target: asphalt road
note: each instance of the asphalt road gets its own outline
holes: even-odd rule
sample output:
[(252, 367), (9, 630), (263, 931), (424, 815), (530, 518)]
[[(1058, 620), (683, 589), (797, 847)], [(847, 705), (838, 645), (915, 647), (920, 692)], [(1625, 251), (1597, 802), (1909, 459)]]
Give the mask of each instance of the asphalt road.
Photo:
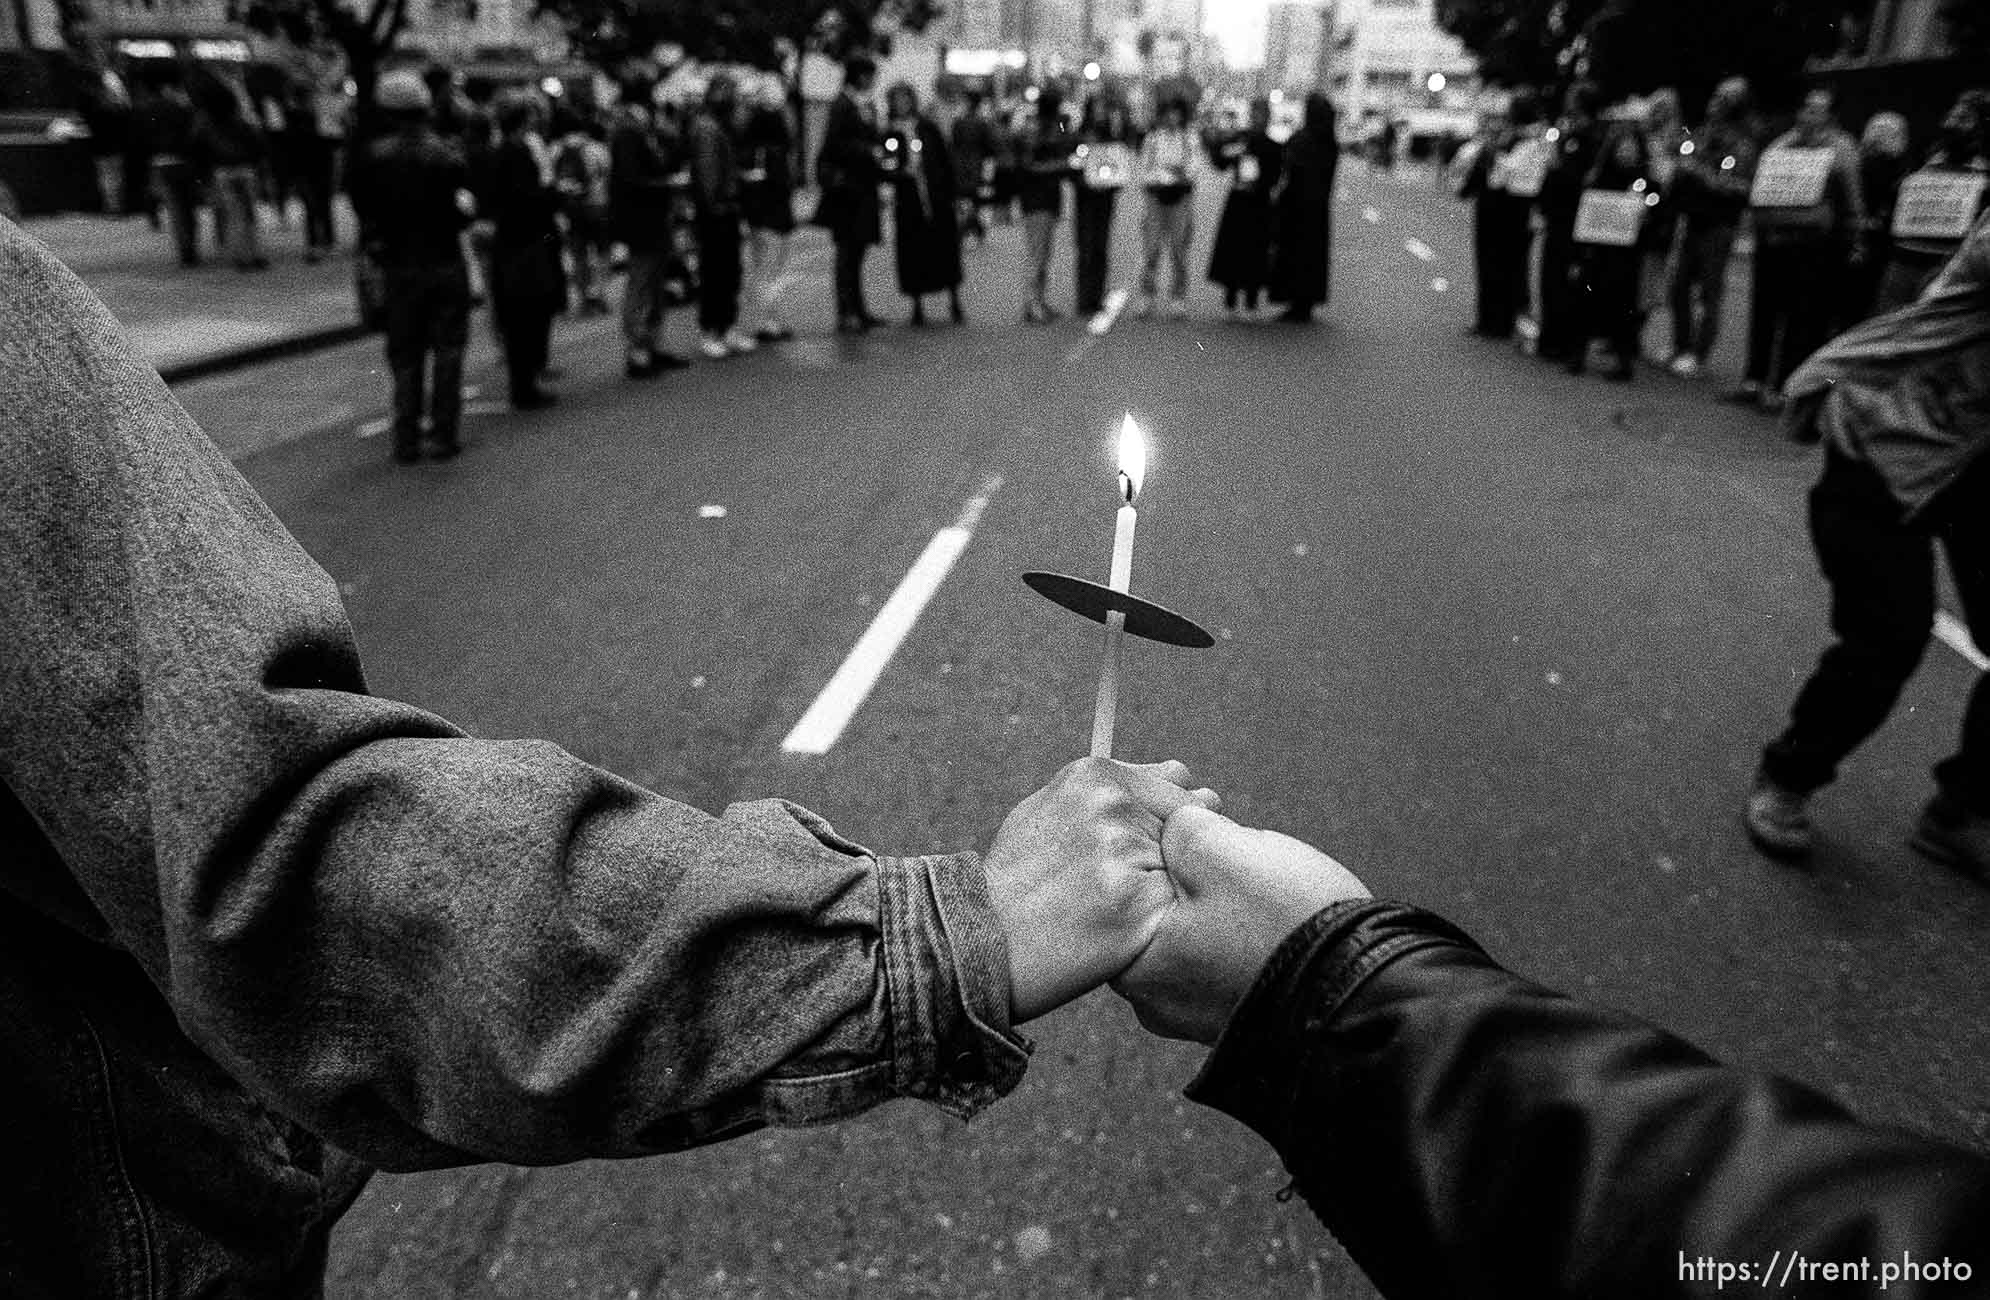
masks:
[[(377, 432), (386, 397), (375, 343), (186, 386), (181, 395), (345, 591), (376, 691), (415, 700), (486, 736), (538, 736), (699, 807), (779, 793), (882, 852), (983, 846), (1008, 808), (1086, 745), (1099, 638), (1019, 583), (1035, 567), (1104, 576), (1113, 522), (1113, 432), (1130, 408), (1154, 438), (1133, 584), (1218, 632), (1211, 651), (1130, 648), (1120, 727), (1122, 756), (1185, 759), (1239, 817), (1323, 843), (1374, 887), (1450, 914), (1510, 965), (1576, 993), (1663, 1021), (1724, 1058), (1801, 1077), (1871, 1117), (1990, 1147), (1990, 1018), (1981, 963), (1990, 891), (1918, 860), (1903, 843), (1976, 670), (1938, 644), (1891, 722), (1821, 802), (1823, 847), (1809, 870), (1769, 865), (1744, 843), (1736, 812), (1757, 754), (1824, 639), (1824, 591), (1805, 542), (1801, 504), (1815, 456), (1691, 384), (1581, 380), (1460, 334), (1471, 292), (1464, 214), (1418, 178), (1347, 174), (1331, 312), (1312, 330), (1226, 321), (1202, 284), (1189, 322), (1123, 320), (1107, 335), (1021, 325), (1016, 230), (969, 254), (971, 326), (832, 339), (822, 254), (804, 257), (793, 286), (805, 337), (778, 350), (630, 385), (607, 322), (562, 326), (563, 403), (549, 413), (475, 415), (459, 462), (400, 470)], [(1298, 1202), (1280, 1203), (1278, 1161), (1238, 1126), (1179, 1098), (1200, 1053), (1148, 1039), (1108, 993), (1031, 1025), (1038, 1051), (1021, 1090), (969, 1127), (905, 1103), (828, 1130), (764, 1134), (681, 1157), (547, 1169), (480, 1168), (377, 1179), (334, 1240), (332, 1296), (1363, 1296), (1367, 1283)], [(933, 536), (987, 493), (972, 539), (832, 750), (816, 758), (780, 746)], [(1134, 218), (1122, 212), (1118, 280), (1129, 276)], [(486, 357), (472, 381), (497, 396)]]

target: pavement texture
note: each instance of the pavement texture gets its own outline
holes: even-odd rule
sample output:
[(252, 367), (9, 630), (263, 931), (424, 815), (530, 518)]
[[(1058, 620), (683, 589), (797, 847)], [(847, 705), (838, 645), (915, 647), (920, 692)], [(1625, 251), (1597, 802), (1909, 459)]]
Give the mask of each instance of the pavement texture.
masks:
[[(1726, 1060), (1799, 1077), (1869, 1117), (1990, 1149), (1990, 993), (1980, 975), (1990, 889), (1917, 859), (1904, 842), (1977, 670), (1937, 645), (1891, 720), (1820, 800), (1821, 850), (1803, 869), (1769, 864), (1746, 845), (1737, 813), (1758, 753), (1828, 633), (1802, 509), (1817, 453), (1782, 442), (1773, 424), (1651, 370), (1629, 387), (1575, 377), (1462, 334), (1472, 292), (1467, 213), (1423, 180), (1351, 167), (1339, 210), (1334, 304), (1315, 328), (1226, 320), (1198, 277), (1217, 210), (1204, 196), (1189, 321), (1122, 320), (1107, 334), (1020, 324), (1019, 231), (968, 251), (970, 326), (829, 335), (826, 255), (807, 251), (793, 270), (794, 344), (636, 384), (622, 380), (615, 327), (599, 319), (560, 326), (561, 405), (516, 416), (480, 396), (499, 391), (481, 322), (464, 457), (406, 469), (389, 463), (377, 342), (182, 385), (180, 396), (341, 586), (377, 692), (413, 700), (485, 736), (539, 736), (700, 808), (778, 793), (882, 852), (985, 846), (1007, 809), (1086, 745), (1098, 634), (1023, 588), (1018, 575), (1040, 567), (1103, 577), (1113, 525), (1112, 435), (1130, 408), (1154, 439), (1133, 586), (1217, 632), (1209, 652), (1130, 647), (1119, 724), (1123, 758), (1183, 758), (1238, 817), (1319, 842), (1373, 887), (1451, 915), (1506, 963), (1556, 987), (1663, 1022)], [(1357, 1268), (1296, 1200), (1275, 1157), (1240, 1127), (1181, 1099), (1201, 1052), (1143, 1036), (1128, 1008), (1103, 991), (1030, 1025), (1035, 1061), (1017, 1093), (969, 1126), (903, 1102), (829, 1129), (765, 1133), (681, 1156), (536, 1170), (490, 1166), (378, 1177), (333, 1240), (333, 1297), (1372, 1296)], [(832, 751), (785, 756), (779, 745), (924, 547), (995, 474), (1002, 479), (961, 559)], [(1121, 212), (1114, 281), (1133, 277), (1135, 214)], [(873, 268), (873, 299), (890, 302), (888, 256)]]

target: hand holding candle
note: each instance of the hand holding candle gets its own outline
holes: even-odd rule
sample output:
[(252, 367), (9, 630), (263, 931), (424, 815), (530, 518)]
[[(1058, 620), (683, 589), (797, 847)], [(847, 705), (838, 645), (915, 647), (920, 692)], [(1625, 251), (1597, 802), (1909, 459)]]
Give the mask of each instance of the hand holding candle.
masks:
[[(1122, 503), (1117, 515), (1108, 586), (1115, 593), (1129, 593), (1132, 550), (1137, 522), (1136, 502), (1145, 476), (1146, 448), (1144, 435), (1129, 413), (1125, 415), (1120, 431), (1118, 488)], [(1090, 750), (1091, 757), (1111, 757), (1117, 710), (1119, 672), (1121, 663), (1126, 615), (1121, 609), (1108, 611)]]
[(1119, 444), (1118, 493), (1121, 503), (1117, 516), (1108, 584), (1042, 570), (1023, 573), (1025, 584), (1064, 608), (1106, 626), (1090, 753), (1093, 758), (1111, 758), (1118, 700), (1122, 644), (1126, 634), (1167, 644), (1203, 649), (1214, 646), (1215, 640), (1205, 629), (1178, 613), (1129, 593), (1132, 553), (1137, 517), (1136, 501), (1142, 489), (1147, 459), (1145, 436), (1128, 413), (1122, 423)]

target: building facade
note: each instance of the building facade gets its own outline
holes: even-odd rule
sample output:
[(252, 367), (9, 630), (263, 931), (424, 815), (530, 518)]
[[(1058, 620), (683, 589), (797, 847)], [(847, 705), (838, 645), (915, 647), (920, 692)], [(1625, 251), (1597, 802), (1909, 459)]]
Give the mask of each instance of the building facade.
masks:
[(1957, 50), (1951, 42), (1948, 15), (1954, 11), (1948, 0), (1863, 0), (1840, 28), (1843, 39), (1837, 53), (1812, 65), (1814, 80), (1837, 93), (1840, 120), (1855, 127), (1876, 112), (1889, 109), (1906, 115), (1915, 141), (1928, 140), (1955, 97), (1968, 88), (1990, 88), (1990, 59)]
[(1345, 115), (1355, 120), (1373, 114), (1411, 122), (1421, 116), (1469, 114), (1479, 90), (1476, 61), (1458, 40), (1438, 27), (1433, 0), (1341, 0), (1335, 5), (1329, 84)]

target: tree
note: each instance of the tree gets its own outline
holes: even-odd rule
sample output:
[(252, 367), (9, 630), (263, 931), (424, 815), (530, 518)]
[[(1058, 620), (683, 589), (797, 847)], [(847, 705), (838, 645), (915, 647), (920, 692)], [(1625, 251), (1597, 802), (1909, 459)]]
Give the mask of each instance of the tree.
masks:
[[(1698, 107), (1719, 79), (1736, 74), (1748, 77), (1762, 99), (1775, 104), (1795, 98), (1808, 60), (1837, 46), (1848, 0), (1438, 0), (1439, 22), (1478, 55), (1486, 79), (1501, 85), (1561, 86), (1580, 75), (1598, 83), (1609, 99), (1672, 85), (1680, 90), (1690, 109)], [(1980, 6), (1980, 0), (1955, 0), (1964, 10)]]
[(663, 44), (679, 46), (687, 55), (707, 61), (737, 62), (778, 70), (793, 56), (812, 51), (838, 58), (858, 50), (887, 51), (894, 30), (922, 31), (942, 10), (938, 0), (539, 0), (537, 13), (554, 15), (565, 27), (576, 54), (612, 73)]
[[(381, 65), (408, 24), (408, 0), (252, 0), (243, 14), (244, 25), (266, 36), (278, 36), (304, 48), (326, 38), (342, 52), (356, 93), (356, 136), (365, 140), (378, 130), (378, 114), (373, 102)], [(475, 18), (478, 0), (449, 0), (449, 5), (466, 18)]]
[(1947, 0), (1943, 12), (1948, 38), (1956, 54), (1980, 60), (1990, 59), (1990, 7), (1977, 0)]

